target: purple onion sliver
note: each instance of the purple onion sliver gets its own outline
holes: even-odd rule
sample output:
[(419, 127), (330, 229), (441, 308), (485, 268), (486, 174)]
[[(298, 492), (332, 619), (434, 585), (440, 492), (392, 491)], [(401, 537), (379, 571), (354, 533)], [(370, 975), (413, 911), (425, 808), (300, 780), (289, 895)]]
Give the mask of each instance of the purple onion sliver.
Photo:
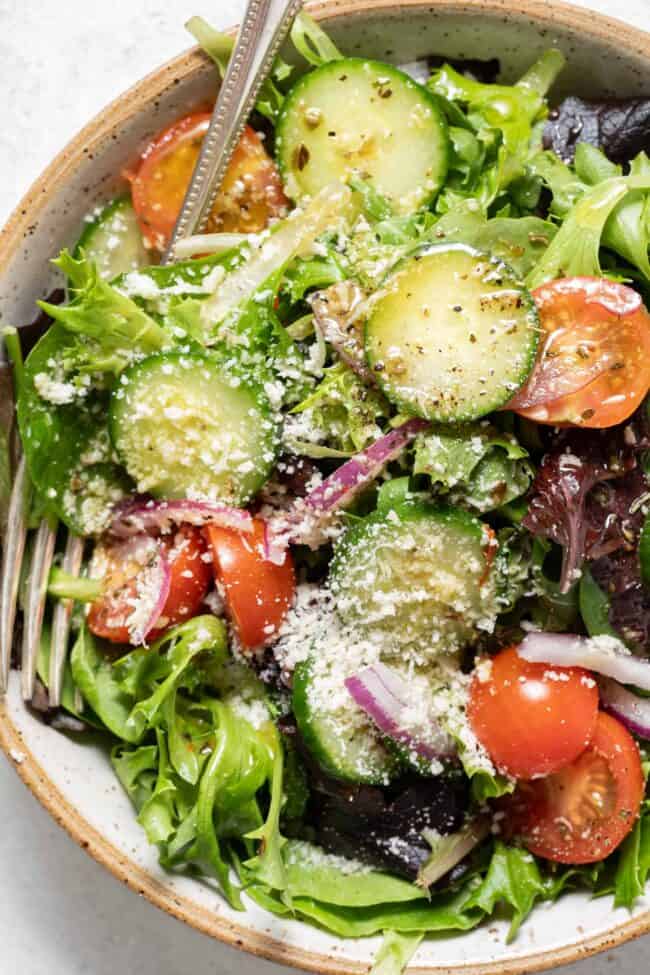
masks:
[(359, 488), (364, 487), (378, 476), (384, 466), (397, 457), (408, 443), (418, 434), (429, 427), (428, 421), (416, 418), (408, 421), (380, 438), (367, 448), (349, 459), (306, 497), (305, 502), (312, 510), (327, 511), (335, 509), (352, 498)]
[(589, 638), (571, 634), (562, 634), (535, 632), (527, 635), (517, 649), (518, 655), (529, 662), (570, 667), (580, 667), (610, 678), (622, 684), (628, 684), (650, 691), (650, 661), (633, 656), (627, 649), (622, 642), (610, 637), (599, 637)]
[(614, 680), (605, 678), (599, 682), (601, 704), (604, 710), (616, 717), (629, 731), (646, 740), (650, 740), (650, 698), (643, 698), (622, 686)]
[(272, 527), (268, 521), (264, 521), (263, 541), (264, 551), (264, 559), (272, 564), (280, 566), (284, 564), (286, 557), (288, 542), (284, 542), (278, 535), (274, 533)]
[(139, 497), (117, 504), (110, 531), (114, 536), (125, 538), (142, 532), (157, 533), (168, 531), (172, 525), (182, 523), (196, 525), (215, 524), (222, 527), (244, 532), (252, 532), (253, 522), (251, 514), (247, 511), (218, 502), (200, 501), (185, 499), (162, 501), (156, 501)]
[(428, 729), (428, 741), (418, 737), (403, 726), (405, 712), (409, 703), (409, 687), (402, 677), (391, 668), (381, 663), (377, 663), (346, 679), (345, 686), (359, 707), (364, 710), (382, 732), (426, 760), (432, 761), (455, 754), (455, 748), (450, 738), (431, 717)]
[(159, 586), (157, 590), (156, 597), (149, 617), (143, 629), (142, 638), (143, 643), (148, 636), (155, 628), (161, 617), (168, 599), (171, 587), (171, 566), (166, 552), (161, 545), (159, 547), (156, 566), (159, 574)]

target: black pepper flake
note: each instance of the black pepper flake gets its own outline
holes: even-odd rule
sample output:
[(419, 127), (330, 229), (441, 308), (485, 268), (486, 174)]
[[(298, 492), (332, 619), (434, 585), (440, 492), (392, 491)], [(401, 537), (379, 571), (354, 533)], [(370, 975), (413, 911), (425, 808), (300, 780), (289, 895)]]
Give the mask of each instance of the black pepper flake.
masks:
[(309, 161), (310, 155), (308, 148), (304, 144), (300, 144), (294, 152), (294, 160), (293, 158), (294, 167), (301, 171), (303, 170)]
[(463, 310), (461, 305), (454, 305), (453, 307), (453, 311), (459, 313)]
[(379, 94), (380, 98), (385, 99), (387, 99), (391, 97), (393, 93), (392, 89), (388, 88), (386, 89), (380, 89)]

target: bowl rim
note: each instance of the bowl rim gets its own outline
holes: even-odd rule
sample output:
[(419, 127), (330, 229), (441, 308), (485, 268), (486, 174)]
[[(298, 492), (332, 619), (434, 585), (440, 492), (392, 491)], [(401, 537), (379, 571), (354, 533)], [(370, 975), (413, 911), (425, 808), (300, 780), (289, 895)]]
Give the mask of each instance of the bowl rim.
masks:
[[(232, 921), (176, 893), (129, 859), (79, 814), (50, 778), (25, 743), (18, 728), (11, 722), (7, 701), (0, 699), (0, 746), (26, 786), (55, 820), (81, 848), (132, 890), (177, 919), (226, 944), (274, 962), (325, 975), (359, 975), (368, 971), (368, 964), (311, 951)], [(198, 48), (192, 48), (162, 64), (112, 101), (76, 134), (37, 178), (14, 209), (0, 233), (0, 266), (8, 263), (47, 204), (53, 185), (63, 183), (81, 159), (119, 124), (140, 113), (161, 91), (188, 78), (207, 62)], [(514, 10), (512, 0), (316, 0), (306, 6), (317, 20), (358, 16), (371, 11), (405, 12), (416, 7), (443, 13), (480, 13), (527, 18), (550, 28), (564, 26), (592, 39), (610, 41), (615, 36), (615, 47), (650, 60), (650, 33), (598, 12), (556, 0), (517, 0)], [(410, 975), (524, 975), (581, 960), (650, 932), (650, 909), (605, 931), (558, 948), (534, 951), (516, 959), (453, 965), (408, 967)]]

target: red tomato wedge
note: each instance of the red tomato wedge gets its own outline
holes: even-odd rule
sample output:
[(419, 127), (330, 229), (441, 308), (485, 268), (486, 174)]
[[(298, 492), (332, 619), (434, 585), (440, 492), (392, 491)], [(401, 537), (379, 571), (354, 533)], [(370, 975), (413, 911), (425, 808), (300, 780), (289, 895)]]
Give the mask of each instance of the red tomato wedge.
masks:
[[(211, 569), (204, 559), (206, 548), (200, 530), (189, 526), (185, 526), (176, 532), (161, 538), (160, 542), (166, 549), (171, 571), (170, 591), (157, 626), (148, 636), (148, 642), (153, 641), (167, 629), (196, 615), (206, 595), (211, 582)], [(118, 546), (105, 548), (103, 553), (107, 565), (103, 595), (90, 606), (87, 621), (92, 633), (111, 642), (124, 644), (130, 642), (129, 619), (133, 612), (134, 601), (137, 591), (137, 579), (142, 567), (132, 561), (125, 561), (117, 556)]]
[(557, 771), (572, 762), (589, 744), (594, 734), (598, 712), (598, 692), (595, 682), (585, 670), (578, 668), (555, 667), (521, 660), (514, 647), (509, 647), (479, 667), (470, 687), (468, 718), (472, 729), (499, 770), (521, 780)]
[(634, 827), (644, 795), (645, 785), (638, 747), (629, 732), (616, 719), (600, 711), (592, 743), (571, 765), (549, 777), (522, 784), (504, 806), (510, 831), (519, 834), (527, 848), (536, 855), (559, 863), (578, 864), (600, 861), (616, 849)]
[[(147, 246), (162, 251), (168, 243), (185, 195), (211, 116), (206, 112), (196, 112), (182, 118), (163, 131), (146, 147), (134, 172), (127, 172), (125, 176), (130, 180), (133, 204)], [(285, 215), (288, 204), (278, 170), (266, 151), (260, 137), (251, 127), (247, 126), (234, 153), (206, 226), (206, 232), (254, 233), (263, 230), (271, 218)]]
[(533, 294), (539, 312), (542, 334), (537, 361), (527, 382), (505, 407), (535, 422), (560, 426), (569, 425), (603, 428), (620, 423), (632, 414), (650, 389), (650, 316), (637, 292), (626, 286), (601, 278), (575, 277), (550, 282), (536, 289)]
[(204, 531), (212, 553), (215, 578), (224, 593), (228, 613), (243, 646), (248, 649), (258, 648), (273, 639), (293, 602), (295, 591), (295, 572), (289, 552), (281, 566), (264, 559), (264, 522), (255, 518), (253, 532), (245, 534), (215, 526), (207, 526)]

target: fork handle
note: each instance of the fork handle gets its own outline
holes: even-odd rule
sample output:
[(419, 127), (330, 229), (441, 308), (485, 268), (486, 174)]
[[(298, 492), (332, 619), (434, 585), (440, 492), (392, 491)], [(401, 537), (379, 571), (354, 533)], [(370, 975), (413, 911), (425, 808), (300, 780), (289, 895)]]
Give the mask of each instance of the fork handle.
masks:
[(263, 83), (270, 73), (273, 62), (292, 22), (302, 5), (302, 0), (248, 0), (247, 6), (232, 56), (229, 62), (195, 170), (189, 186), (163, 262), (168, 263), (174, 259), (174, 249), (178, 241), (199, 231), (211, 208), (228, 165)]

